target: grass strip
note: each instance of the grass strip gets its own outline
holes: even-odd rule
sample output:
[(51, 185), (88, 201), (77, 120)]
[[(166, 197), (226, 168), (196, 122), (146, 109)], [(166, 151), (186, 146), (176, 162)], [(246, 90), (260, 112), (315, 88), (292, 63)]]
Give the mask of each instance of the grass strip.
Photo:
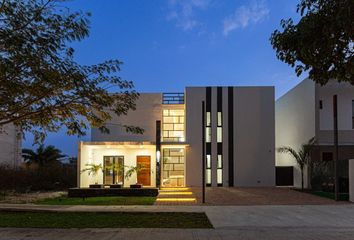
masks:
[(8, 212), (0, 212), (0, 227), (27, 228), (212, 228), (212, 225), (207, 217), (205, 213), (181, 212)]

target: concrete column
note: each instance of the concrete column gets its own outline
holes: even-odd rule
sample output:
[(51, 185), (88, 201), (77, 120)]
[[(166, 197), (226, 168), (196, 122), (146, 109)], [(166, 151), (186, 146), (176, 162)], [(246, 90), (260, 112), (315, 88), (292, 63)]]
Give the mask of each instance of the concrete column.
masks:
[(349, 200), (352, 202), (354, 202), (354, 159), (350, 159), (349, 162)]

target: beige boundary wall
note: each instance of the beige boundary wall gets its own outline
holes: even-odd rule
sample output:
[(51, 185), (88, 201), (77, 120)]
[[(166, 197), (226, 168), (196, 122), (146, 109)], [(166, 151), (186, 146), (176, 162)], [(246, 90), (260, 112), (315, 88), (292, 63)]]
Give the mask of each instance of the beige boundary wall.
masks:
[(5, 165), (11, 167), (18, 167), (22, 160), (21, 152), (22, 138), (21, 133), (20, 135), (19, 129), (12, 124), (7, 124), (0, 129), (0, 165)]

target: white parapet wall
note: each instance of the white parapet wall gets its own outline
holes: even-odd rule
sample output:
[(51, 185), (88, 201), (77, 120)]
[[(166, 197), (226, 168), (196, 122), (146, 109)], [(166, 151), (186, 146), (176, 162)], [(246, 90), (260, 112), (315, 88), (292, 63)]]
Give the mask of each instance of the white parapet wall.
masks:
[(349, 193), (350, 201), (353, 202), (354, 202), (354, 159), (350, 159), (352, 160), (349, 160)]

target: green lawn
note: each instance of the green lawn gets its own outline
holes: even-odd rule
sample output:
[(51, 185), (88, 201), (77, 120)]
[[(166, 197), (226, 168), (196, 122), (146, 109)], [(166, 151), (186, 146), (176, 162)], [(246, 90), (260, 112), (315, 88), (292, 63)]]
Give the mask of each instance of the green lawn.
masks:
[(0, 212), (0, 227), (33, 228), (211, 228), (213, 227), (205, 214), (205, 213), (155, 212), (150, 213), (144, 212), (90, 212)]
[(62, 196), (62, 197), (46, 199), (35, 202), (36, 204), (53, 205), (153, 205), (156, 199), (156, 197), (122, 197), (118, 196), (100, 197), (78, 198), (69, 198), (65, 196)]
[[(335, 198), (334, 193), (330, 192), (316, 191), (312, 191), (314, 192), (309, 192), (311, 193), (318, 196), (327, 198), (332, 199), (334, 200)], [(349, 194), (341, 193), (339, 196), (339, 201), (348, 201), (349, 199)]]
[[(333, 192), (316, 191), (307, 189), (304, 189), (303, 191), (300, 189), (295, 189), (295, 188), (292, 190), (302, 192), (314, 195), (321, 197), (328, 198), (334, 200), (335, 198), (335, 196)], [(340, 193), (339, 196), (339, 201), (349, 201), (349, 193)]]

